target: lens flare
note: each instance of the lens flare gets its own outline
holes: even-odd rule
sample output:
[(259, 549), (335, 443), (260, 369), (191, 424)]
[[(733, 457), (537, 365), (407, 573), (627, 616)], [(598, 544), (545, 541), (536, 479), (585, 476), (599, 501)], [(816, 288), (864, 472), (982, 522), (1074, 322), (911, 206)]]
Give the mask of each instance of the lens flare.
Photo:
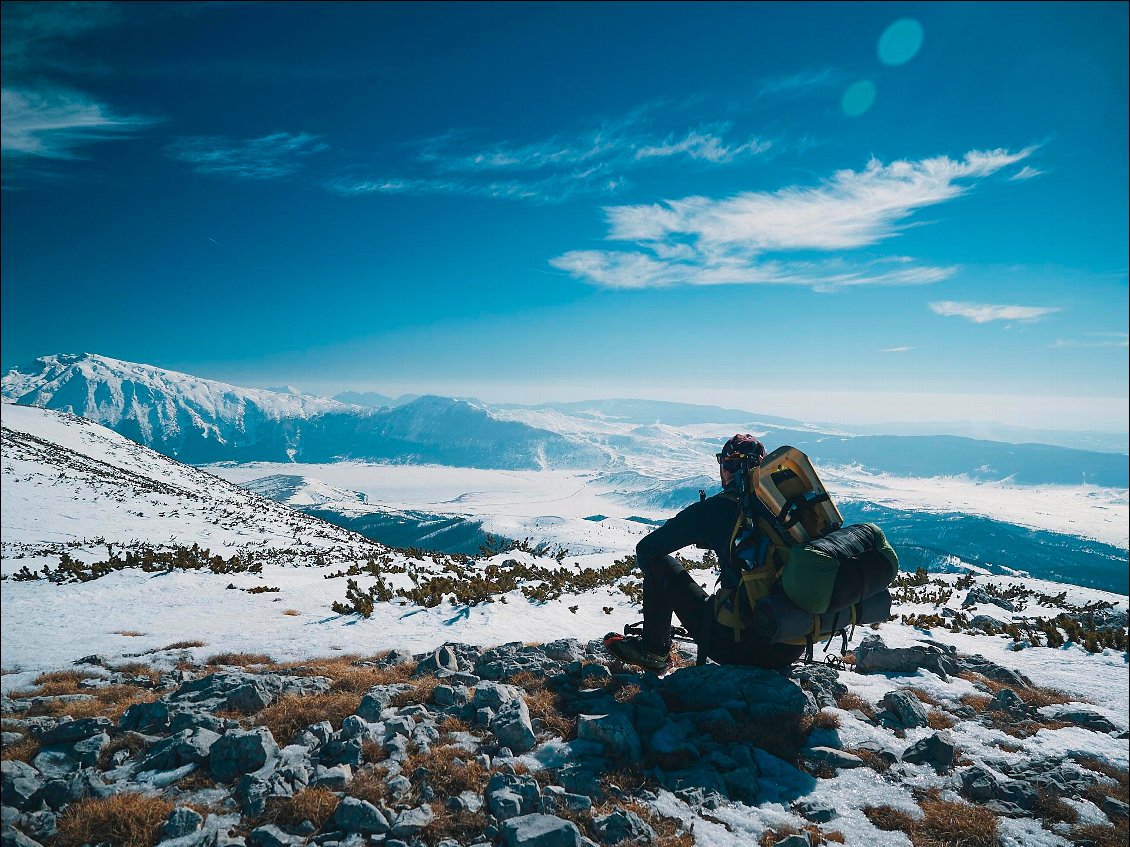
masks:
[(870, 80), (861, 80), (852, 84), (845, 92), (841, 102), (841, 106), (845, 114), (852, 117), (857, 117), (867, 112), (872, 106), (876, 98), (876, 87)]
[(905, 18), (896, 21), (886, 28), (879, 40), (877, 51), (881, 62), (890, 66), (897, 66), (909, 62), (919, 51), (923, 42), (924, 32), (922, 26), (917, 20)]

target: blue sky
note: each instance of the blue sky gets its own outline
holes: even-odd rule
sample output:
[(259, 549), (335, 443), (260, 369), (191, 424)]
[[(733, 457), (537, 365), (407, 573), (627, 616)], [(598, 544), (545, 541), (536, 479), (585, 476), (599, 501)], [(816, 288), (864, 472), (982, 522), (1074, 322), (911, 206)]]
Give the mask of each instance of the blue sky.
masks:
[(289, 383), (309, 391), (429, 391), (514, 401), (629, 396), (705, 402), (826, 420), (992, 420), (1037, 426), (1127, 429), (1127, 3), (890, 3), (622, 4), (96, 4), (3, 4), (2, 360), (4, 369), (44, 354), (89, 351), (257, 387)]

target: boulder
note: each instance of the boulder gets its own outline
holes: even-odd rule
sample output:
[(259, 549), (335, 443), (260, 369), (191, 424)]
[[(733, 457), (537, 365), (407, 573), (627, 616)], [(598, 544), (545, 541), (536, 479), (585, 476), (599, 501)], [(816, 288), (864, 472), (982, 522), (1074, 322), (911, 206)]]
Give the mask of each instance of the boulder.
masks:
[(826, 765), (835, 769), (849, 769), (866, 766), (864, 760), (855, 755), (836, 748), (823, 746), (816, 746), (801, 750), (801, 759), (810, 766)]
[(201, 829), (204, 819), (198, 812), (188, 807), (181, 806), (173, 809), (166, 820), (163, 829), (164, 836), (169, 839), (180, 838), (191, 834)]
[(962, 602), (962, 607), (967, 608), (976, 605), (983, 605), (987, 604), (994, 605), (1011, 612), (1016, 612), (1015, 604), (1004, 598), (998, 597), (989, 593), (985, 587), (978, 585), (974, 585), (969, 591), (966, 597)]
[(347, 833), (378, 834), (383, 834), (389, 831), (390, 825), (384, 814), (374, 805), (361, 799), (352, 797), (344, 797), (333, 814), (331, 825)]
[(865, 637), (855, 651), (855, 670), (860, 673), (914, 673), (924, 668), (935, 673), (945, 681), (957, 668), (957, 659), (939, 646), (923, 644), (902, 648), (888, 648), (878, 634)]
[(1108, 734), (1117, 731), (1117, 726), (1106, 717), (1092, 710), (1072, 704), (1045, 707), (1039, 710), (1040, 714), (1052, 719), (1069, 723), (1097, 732)]
[(475, 692), (472, 704), (475, 709), (488, 708), (496, 712), (504, 705), (515, 700), (522, 699), (520, 689), (511, 685), (489, 681), (479, 682), (475, 688)]
[(402, 693), (412, 690), (410, 685), (404, 684), (377, 685), (367, 691), (363, 696), (357, 710), (356, 714), (366, 721), (373, 722), (380, 721), (383, 710), (390, 707), (392, 699)]
[(502, 744), (519, 754), (527, 752), (535, 747), (537, 743), (528, 708), (524, 700), (520, 697), (503, 705), (496, 713), (489, 724), (491, 730)]
[(425, 656), (418, 662), (414, 674), (418, 675), (433, 674), (437, 671), (442, 670), (454, 673), (460, 670), (458, 658), (454, 650), (446, 645)]
[(212, 744), (210, 750), (210, 770), (212, 777), (221, 782), (229, 782), (239, 776), (259, 769), (279, 756), (279, 748), (267, 727), (257, 727), (249, 731), (233, 730), (226, 733)]
[(830, 802), (812, 799), (797, 801), (794, 807), (797, 813), (802, 817), (815, 823), (827, 823), (838, 817), (838, 811)]
[(634, 812), (616, 808), (612, 813), (595, 818), (592, 825), (599, 841), (603, 844), (614, 845), (629, 842), (650, 844), (656, 840), (656, 834), (652, 827)]
[(894, 720), (899, 726), (907, 728), (924, 727), (928, 726), (928, 717), (922, 702), (916, 697), (906, 692), (897, 690), (886, 693), (880, 704), (885, 706)]
[(422, 805), (418, 807), (405, 810), (398, 813), (392, 823), (390, 831), (392, 836), (400, 838), (412, 838), (434, 821), (435, 814), (429, 805)]
[(256, 847), (299, 847), (305, 843), (305, 839), (299, 836), (288, 834), (272, 823), (254, 828), (250, 834), (250, 843)]
[(581, 833), (573, 822), (554, 816), (535, 813), (514, 818), (505, 822), (501, 827), (502, 843), (506, 847), (581, 847)]
[(784, 713), (801, 714), (812, 711), (811, 703), (799, 687), (778, 672), (754, 667), (730, 665), (709, 664), (678, 669), (661, 680), (663, 690), (685, 710), (697, 711), (721, 707), (744, 711), (756, 717), (764, 717)]
[(952, 768), (956, 747), (952, 736), (947, 732), (938, 732), (920, 740), (909, 746), (902, 756), (902, 760), (909, 763), (930, 765), (939, 773), (947, 772)]
[(632, 723), (622, 711), (603, 715), (582, 715), (578, 717), (577, 734), (578, 739), (597, 742), (614, 758), (630, 762), (639, 762), (642, 758), (641, 742)]
[(113, 723), (106, 717), (92, 717), (61, 723), (41, 734), (38, 740), (42, 746), (75, 743), (99, 734), (105, 733), (113, 727)]

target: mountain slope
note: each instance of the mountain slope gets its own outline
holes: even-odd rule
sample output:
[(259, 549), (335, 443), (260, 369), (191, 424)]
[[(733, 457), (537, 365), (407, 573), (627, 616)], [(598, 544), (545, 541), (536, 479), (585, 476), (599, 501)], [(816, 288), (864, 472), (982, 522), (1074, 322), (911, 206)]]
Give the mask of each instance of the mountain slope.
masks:
[(535, 469), (548, 466), (595, 467), (608, 461), (603, 450), (567, 436), (497, 417), (481, 406), (449, 398), (423, 397), (392, 409), (373, 409), (293, 393), (247, 389), (164, 369), (89, 354), (47, 356), (11, 371), (1, 381), (5, 400), (69, 412), (104, 425), (137, 442), (186, 463), (201, 464), (224, 461), (331, 461), (341, 458), (383, 461), (440, 463), (471, 467)]
[(66, 413), (2, 403), (3, 495), (0, 511), (5, 565), (18, 556), (56, 557), (65, 551), (84, 562), (107, 557), (106, 544), (121, 548), (151, 547), (165, 549), (197, 544), (223, 556), (250, 552), (285, 559), (334, 549), (359, 556), (380, 549), (357, 535), (302, 514), (197, 469), (176, 462), (89, 421)]

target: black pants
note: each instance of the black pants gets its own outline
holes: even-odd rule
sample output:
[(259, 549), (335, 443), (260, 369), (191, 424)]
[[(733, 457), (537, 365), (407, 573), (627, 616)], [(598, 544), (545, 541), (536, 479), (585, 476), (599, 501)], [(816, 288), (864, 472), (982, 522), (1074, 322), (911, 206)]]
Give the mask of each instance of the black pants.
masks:
[[(664, 653), (669, 649), (672, 614), (677, 615), (684, 628), (699, 643), (709, 596), (672, 555), (653, 558), (639, 563), (644, 573), (643, 610), (644, 614), (643, 637), (644, 648), (654, 653)], [(752, 665), (769, 668), (783, 667), (797, 660), (805, 650), (803, 646), (770, 643), (744, 634), (741, 641), (735, 641), (732, 629), (719, 625), (711, 615), (708, 656), (720, 664)]]

